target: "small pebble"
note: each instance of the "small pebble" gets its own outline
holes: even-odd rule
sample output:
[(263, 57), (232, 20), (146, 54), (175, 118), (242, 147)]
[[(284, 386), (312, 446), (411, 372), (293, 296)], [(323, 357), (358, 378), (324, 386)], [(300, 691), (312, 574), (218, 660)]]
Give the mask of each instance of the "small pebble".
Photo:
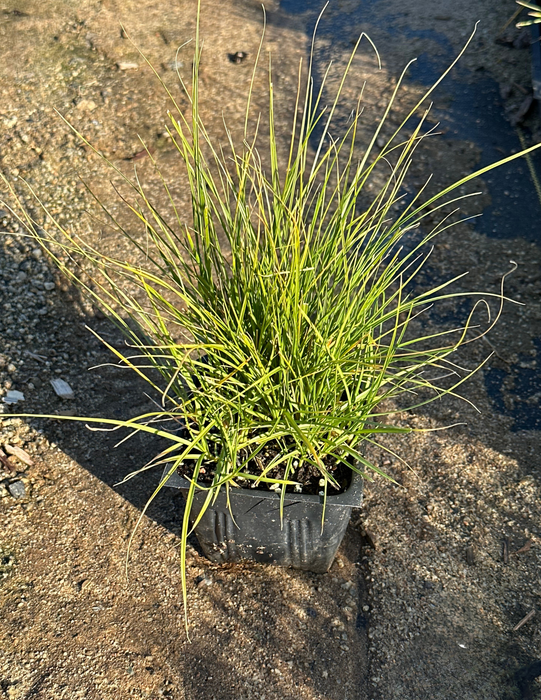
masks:
[(205, 576), (201, 577), (197, 577), (196, 582), (197, 588), (203, 588), (203, 587), (212, 585), (213, 581), (213, 579), (209, 577)]
[(96, 102), (90, 99), (83, 98), (76, 105), (78, 110), (83, 111), (94, 111), (97, 107)]
[(238, 51), (236, 52), (228, 55), (229, 60), (233, 63), (239, 64), (243, 62), (247, 57), (248, 55), (246, 52), (242, 51)]
[(15, 498), (24, 498), (26, 494), (25, 486), (22, 481), (15, 481), (8, 485), (8, 489), (11, 495)]
[(24, 401), (25, 398), (23, 393), (19, 391), (15, 390), (9, 390), (6, 394), (2, 399), (3, 402), (7, 404), (15, 404), (20, 401)]
[(50, 379), (50, 384), (51, 384), (55, 392), (60, 398), (65, 399), (74, 399), (74, 393), (70, 385), (65, 381), (60, 378)]
[(122, 71), (133, 70), (134, 70), (138, 69), (139, 65), (137, 63), (133, 62), (125, 61), (120, 61), (122, 62), (117, 62), (117, 68)]
[[(4, 448), (8, 454), (16, 457), (27, 466), (33, 466), (33, 462), (29, 454), (24, 450), (18, 446), (5, 443)], [(21, 440), (17, 437), (12, 438), (13, 442), (17, 442)]]

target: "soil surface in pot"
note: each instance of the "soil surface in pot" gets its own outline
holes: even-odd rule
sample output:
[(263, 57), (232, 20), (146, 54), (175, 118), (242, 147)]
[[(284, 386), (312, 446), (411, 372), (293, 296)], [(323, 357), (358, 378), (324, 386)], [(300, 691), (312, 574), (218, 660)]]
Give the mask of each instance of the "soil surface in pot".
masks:
[[(309, 462), (300, 463), (296, 459), (293, 464), (295, 471), (290, 473), (287, 477), (289, 481), (294, 481), (299, 486), (289, 485), (285, 488), (287, 493), (301, 493), (315, 495), (322, 493), (325, 487), (325, 482), (322, 476), (322, 472)], [(245, 469), (246, 473), (259, 477), (264, 473), (267, 478), (284, 479), (284, 464), (268, 469), (269, 464), (282, 453), (279, 446), (270, 444), (253, 459), (250, 459)], [(322, 462), (324, 468), (336, 484), (329, 480), (327, 488), (327, 495), (337, 495), (346, 491), (351, 482), (351, 469), (334, 458), (323, 457)], [(265, 491), (274, 490), (273, 485), (266, 482), (257, 482), (241, 477), (236, 479), (234, 483), (243, 488), (252, 488)], [(215, 475), (214, 463), (206, 462), (200, 470), (198, 476), (198, 481), (206, 485), (212, 483)], [(188, 461), (185, 465), (181, 465), (177, 470), (180, 475), (189, 479), (193, 478), (194, 464)], [(246, 459), (247, 455), (241, 453), (238, 458), (241, 463)]]

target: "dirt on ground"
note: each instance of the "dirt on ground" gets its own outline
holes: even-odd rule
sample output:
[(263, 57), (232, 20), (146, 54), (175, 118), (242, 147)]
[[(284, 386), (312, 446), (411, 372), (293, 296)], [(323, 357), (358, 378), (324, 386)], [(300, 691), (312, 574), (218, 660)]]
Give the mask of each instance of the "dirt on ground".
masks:
[[(1, 405), (0, 446), (16, 469), (0, 472), (0, 698), (18, 699), (127, 698), (206, 700), (307, 698), (320, 700), (515, 699), (541, 697), (536, 671), (541, 655), (539, 582), (541, 481), (538, 354), (541, 331), (540, 239), (522, 226), (536, 161), (509, 175), (509, 184), (478, 178), (463, 190), (485, 193), (462, 204), (466, 216), (489, 211), (494, 231), (467, 221), (438, 238), (423, 283), (470, 272), (454, 286), (457, 292), (474, 288), (498, 294), (503, 274), (519, 265), (506, 282), (505, 294), (523, 305), (508, 303), (489, 337), (465, 348), (456, 364), (471, 370), (492, 353), (490, 361), (460, 389), (471, 404), (450, 396), (406, 414), (398, 405), (392, 420), (417, 432), (370, 447), (370, 456), (396, 480), (367, 482), (363, 509), (355, 511), (335, 564), (326, 575), (251, 564), (217, 566), (206, 561), (193, 540), (189, 549), (188, 588), (191, 642), (185, 637), (178, 554), (182, 498), (164, 489), (147, 512), (135, 536), (126, 572), (127, 543), (160, 473), (118, 483), (154, 455), (159, 445), (136, 435), (117, 447), (118, 434), (91, 431), (80, 423), (11, 417), (17, 412), (128, 418), (153, 408), (147, 386), (116, 366), (92, 330), (120, 349), (124, 343), (102, 313), (61, 277), (4, 206), (0, 214), (0, 377), (2, 397), (19, 390), (25, 401)], [(4, 0), (0, 7), (1, 64), (0, 69), (0, 169), (37, 221), (44, 217), (26, 182), (60, 222), (107, 252), (134, 261), (139, 259), (96, 204), (89, 189), (109, 204), (113, 213), (143, 239), (113, 190), (135, 171), (152, 199), (168, 207), (153, 159), (170, 186), (180, 212), (189, 212), (189, 198), (176, 152), (166, 131), (169, 102), (160, 78), (183, 109), (187, 106), (176, 73), (189, 80), (193, 50), (196, 2), (183, 0), (165, 6), (148, 0), (54, 1)], [(432, 124), (441, 123), (442, 138), (426, 139), (410, 172), (413, 193), (432, 175), (432, 192), (483, 165), (483, 144), (460, 129), (465, 123), (482, 124), (490, 109), (517, 137), (513, 147), (491, 132), (493, 151), (503, 157), (537, 138), (539, 127), (534, 105), (525, 111), (531, 89), (529, 41), (513, 25), (514, 2), (436, 2), (376, 0), (334, 0), (328, 8), (315, 45), (316, 81), (326, 60), (333, 59), (324, 99), (330, 98), (357, 35), (366, 30), (378, 47), (382, 67), (369, 44), (362, 44), (335, 118), (344, 125), (364, 88), (363, 138), (372, 133), (407, 61), (421, 57), (406, 77), (383, 132), (389, 136), (424, 93), (434, 63), (439, 69), (461, 50), (478, 19), (482, 22), (452, 81), (435, 92)], [(262, 9), (256, 1), (202, 1), (202, 109), (209, 132), (224, 135), (224, 117), (235, 139), (242, 138), (245, 100), (262, 32)], [(318, 3), (266, 2), (267, 29), (254, 85), (252, 121), (267, 108), (267, 51), (271, 50), (280, 153), (287, 153), (300, 58), (306, 64)], [(468, 311), (455, 301), (444, 305), (426, 321), (436, 330)], [(60, 399), (49, 381), (60, 378), (69, 383), (75, 398)], [(84, 134), (97, 153), (75, 135), (62, 117)], [(474, 98), (489, 94), (480, 113)], [(452, 93), (455, 85), (463, 86), (463, 102)], [(113, 172), (99, 156), (100, 152), (117, 167)], [(153, 74), (137, 47), (157, 70)]]

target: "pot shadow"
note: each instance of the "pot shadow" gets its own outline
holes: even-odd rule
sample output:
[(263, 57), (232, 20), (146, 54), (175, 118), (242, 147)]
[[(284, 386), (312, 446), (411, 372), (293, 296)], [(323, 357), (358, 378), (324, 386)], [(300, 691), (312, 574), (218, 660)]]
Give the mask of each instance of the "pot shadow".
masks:
[[(207, 587), (203, 575), (191, 580), (194, 605), (212, 610), (212, 624), (210, 628), (194, 630), (192, 643), (183, 648), (182, 652), (196, 671), (192, 677), (185, 679), (184, 688), (187, 700), (207, 700), (215, 690), (215, 678), (220, 678), (221, 697), (259, 697), (258, 693), (295, 700), (309, 688), (329, 700), (364, 697), (367, 669), (365, 660), (367, 639), (365, 619), (351, 612), (352, 602), (355, 609), (361, 611), (366, 598), (362, 574), (355, 566), (359, 559), (362, 543), (358, 528), (350, 526), (335, 563), (329, 573), (323, 574), (281, 569), (255, 564), (205, 565), (206, 575), (213, 582)], [(208, 657), (208, 636), (219, 636), (221, 651), (218, 656)], [(233, 652), (238, 657), (257, 658), (258, 663), (240, 664), (230, 657)], [(200, 561), (193, 564), (199, 572)], [(352, 589), (347, 588), (350, 581), (354, 584)]]

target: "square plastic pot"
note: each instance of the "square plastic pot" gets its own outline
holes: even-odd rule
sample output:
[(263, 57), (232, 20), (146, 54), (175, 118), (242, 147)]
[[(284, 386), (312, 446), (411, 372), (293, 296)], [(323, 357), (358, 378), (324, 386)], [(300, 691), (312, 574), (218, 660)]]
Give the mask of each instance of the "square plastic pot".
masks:
[[(206, 556), (213, 562), (221, 563), (248, 560), (323, 573), (330, 568), (346, 531), (352, 507), (361, 507), (363, 491), (363, 478), (352, 472), (352, 482), (344, 493), (327, 498), (324, 527), (322, 531), (323, 498), (317, 495), (299, 494), (286, 494), (282, 520), (280, 516), (280, 496), (276, 493), (251, 489), (230, 489), (229, 496), (234, 521), (227, 506), (225, 488), (221, 491), (213, 505), (206, 510), (195, 531), (198, 540)], [(186, 497), (190, 483), (175, 472), (168, 481), (167, 486), (180, 489)], [(206, 492), (199, 491), (195, 495), (190, 517), (192, 521), (197, 517), (205, 501)]]

